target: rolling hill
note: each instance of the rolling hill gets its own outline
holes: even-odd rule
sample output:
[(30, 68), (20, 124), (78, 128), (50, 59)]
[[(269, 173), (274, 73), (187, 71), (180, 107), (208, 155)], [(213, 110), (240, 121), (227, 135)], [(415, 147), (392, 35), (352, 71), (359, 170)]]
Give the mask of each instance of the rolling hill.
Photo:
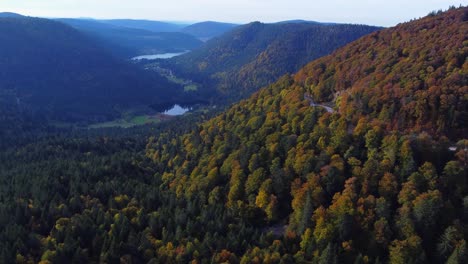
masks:
[(116, 106), (125, 107), (134, 104), (149, 104), (169, 99), (176, 93), (177, 86), (169, 83), (163, 78), (156, 75), (151, 75), (133, 65), (115, 58), (97, 45), (93, 39), (66, 25), (51, 20), (35, 18), (0, 18), (0, 90), (18, 105), (31, 107), (45, 112), (49, 115), (58, 118), (75, 119), (86, 118), (91, 116), (105, 118), (119, 114), (115, 110)]
[(201, 40), (206, 41), (210, 39), (221, 35), (233, 29), (240, 25), (229, 23), (225, 23), (210, 21), (204, 21), (206, 22), (201, 22), (190, 25), (181, 29), (181, 32), (194, 36)]
[(272, 82), (284, 74), (297, 71), (309, 61), (328, 54), (337, 48), (364, 35), (379, 29), (375, 27), (356, 25), (325, 25), (305, 23), (265, 24), (255, 22), (250, 24), (238, 27), (223, 36), (209, 41), (202, 47), (186, 54), (160, 63), (166, 67), (172, 69), (179, 75), (203, 84), (204, 88), (208, 90), (216, 90), (222, 97), (231, 99), (248, 96), (254, 91)]
[(176, 52), (182, 52), (194, 49), (202, 45), (202, 42), (190, 35), (178, 32), (155, 32), (145, 29), (131, 28), (132, 23), (128, 23), (128, 28), (125, 23), (117, 23), (118, 20), (107, 21), (83, 19), (59, 19), (57, 20), (77, 29), (78, 30), (87, 34), (99, 41), (102, 47), (108, 49), (116, 55), (127, 58), (143, 55)]

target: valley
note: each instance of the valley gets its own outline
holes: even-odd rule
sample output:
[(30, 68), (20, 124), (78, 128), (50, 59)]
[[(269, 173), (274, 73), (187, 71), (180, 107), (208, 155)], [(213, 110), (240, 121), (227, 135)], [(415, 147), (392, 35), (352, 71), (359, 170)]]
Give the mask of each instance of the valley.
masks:
[[(433, 264), (464, 264), (468, 258), (468, 97), (468, 7), (459, 5), (387, 27), (358, 24), (324, 23), (296, 16), (270, 23), (174, 22), (141, 19), (81, 18), (48, 19), (24, 16), (9, 12), (0, 13), (0, 263), (234, 263), (303, 263), (326, 264), (350, 263)], [(247, 8), (247, 4), (231, 2), (233, 8), (218, 10), (223, 17)], [(153, 12), (165, 6), (146, 3), (139, 9), (126, 8), (142, 17), (149, 4)], [(278, 5), (273, 1), (255, 13), (270, 12)], [(381, 11), (371, 5), (354, 2), (364, 10)], [(339, 9), (327, 14), (338, 19)], [(294, 15), (307, 5), (301, 2)], [(281, 5), (278, 14), (289, 12)], [(211, 8), (198, 1), (196, 7)], [(356, 10), (348, 18), (358, 17)], [(126, 5), (113, 3), (123, 10)], [(314, 8), (326, 5), (316, 2)]]
[(267, 24), (255, 22), (237, 27), (230, 32), (207, 42), (204, 46), (189, 53), (166, 60), (160, 62), (160, 67), (170, 69), (174, 74), (184, 79), (189, 79), (201, 85), (202, 89), (206, 90), (206, 94), (216, 95), (216, 100), (222, 100), (233, 103), (237, 100), (248, 97), (262, 87), (266, 86), (283, 75), (294, 73), (308, 62), (319, 57), (326, 55), (343, 45), (381, 28), (362, 25), (339, 25), (303, 22)]

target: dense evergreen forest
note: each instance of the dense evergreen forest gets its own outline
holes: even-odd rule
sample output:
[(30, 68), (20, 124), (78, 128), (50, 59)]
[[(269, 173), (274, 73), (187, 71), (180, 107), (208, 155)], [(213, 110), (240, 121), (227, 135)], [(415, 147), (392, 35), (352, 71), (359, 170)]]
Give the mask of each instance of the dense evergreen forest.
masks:
[[(36, 263), (42, 261), (46, 263), (79, 263), (104, 261), (112, 263), (119, 262), (115, 255), (103, 257), (88, 255), (86, 248), (98, 233), (90, 233), (97, 223), (94, 219), (85, 220), (83, 230), (76, 230), (76, 235), (85, 238), (81, 247), (74, 242), (65, 246), (74, 253), (53, 249), (42, 251), (41, 240), (49, 235), (58, 219), (77, 216), (92, 208), (82, 203), (81, 199), (85, 197), (91, 198), (106, 208), (102, 213), (107, 214), (107, 200), (112, 201), (115, 193), (126, 193), (131, 197), (137, 197), (135, 192), (154, 189), (150, 184), (154, 177), (144, 152), (149, 136), (162, 134), (172, 136), (186, 133), (196, 124), (210, 117), (213, 113), (202, 115), (189, 115), (156, 125), (149, 125), (126, 129), (117, 128), (85, 130), (73, 128), (56, 128), (45, 125), (40, 126), (26, 118), (14, 120), (17, 126), (5, 126), (1, 133), (0, 170), (0, 241), (0, 263)], [(53, 206), (65, 205), (65, 211), (55, 213)], [(142, 201), (156, 193), (150, 191), (138, 199)], [(78, 202), (81, 206), (70, 210), (71, 200)], [(33, 202), (36, 209), (17, 202)], [(153, 198), (158, 202), (160, 197), (156, 194)], [(101, 194), (102, 203), (96, 200)], [(120, 255), (121, 249), (115, 248)], [(148, 205), (153, 201), (147, 199)], [(103, 240), (95, 242), (102, 244)]]
[[(18, 123), (1, 127), (0, 162), (0, 263), (364, 263), (466, 263), (468, 228), (467, 136), (468, 97), (468, 7), (455, 8), (373, 33), (347, 45), (331, 54), (310, 63), (293, 76), (287, 75), (221, 113), (189, 115), (155, 126), (145, 126), (128, 130), (53, 130), (35, 125), (34, 112), (24, 110), (24, 119), (4, 118), (5, 124)], [(5, 113), (18, 106), (0, 105)], [(11, 95), (6, 91), (0, 101)]]

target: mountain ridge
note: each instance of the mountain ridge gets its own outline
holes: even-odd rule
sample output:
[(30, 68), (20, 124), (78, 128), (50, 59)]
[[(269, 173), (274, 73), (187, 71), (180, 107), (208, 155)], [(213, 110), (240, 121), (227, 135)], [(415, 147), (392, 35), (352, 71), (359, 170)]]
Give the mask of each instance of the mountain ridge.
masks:
[(284, 74), (294, 72), (311, 60), (327, 54), (339, 47), (357, 38), (381, 28), (356, 25), (327, 25), (303, 23), (287, 24), (264, 24), (257, 21), (238, 27), (226, 34), (207, 42), (204, 46), (189, 53), (161, 62), (162, 66), (173, 69), (176, 73), (203, 84), (205, 88), (217, 90), (221, 97), (243, 98), (262, 87), (272, 82)]

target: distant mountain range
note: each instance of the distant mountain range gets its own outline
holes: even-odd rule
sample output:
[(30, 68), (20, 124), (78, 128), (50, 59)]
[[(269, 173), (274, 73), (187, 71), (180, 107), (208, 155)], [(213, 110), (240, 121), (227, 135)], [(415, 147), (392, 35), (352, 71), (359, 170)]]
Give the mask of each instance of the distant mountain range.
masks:
[(181, 30), (189, 24), (180, 24), (158, 21), (147, 20), (125, 19), (114, 19), (110, 20), (98, 20), (104, 23), (121, 27), (125, 27), (146, 30), (154, 32), (177, 32)]
[[(181, 47), (186, 50), (190, 50), (199, 45), (195, 42), (182, 35), (165, 35), (160, 33), (173, 33), (178, 32), (190, 35), (202, 41), (206, 41), (224, 34), (241, 25), (241, 24), (228, 23), (213, 21), (205, 21), (192, 24), (188, 23), (179, 23), (149, 20), (133, 19), (104, 19), (100, 20), (89, 18), (59, 18), (58, 20), (88, 33), (92, 33), (102, 39), (120, 47), (120, 54), (144, 55), (142, 52), (168, 52), (177, 50)], [(331, 25), (335, 23), (323, 23), (314, 21), (300, 20), (289, 20), (277, 22), (271, 24), (314, 24)], [(2, 12), (0, 17), (22, 17), (22, 15), (9, 12)], [(132, 31), (128, 29), (137, 29), (145, 31)], [(159, 33), (155, 35), (151, 35), (151, 33)], [(118, 51), (117, 47), (114, 51)]]
[[(59, 18), (54, 20), (56, 20), (71, 26), (99, 40), (103, 47), (110, 50), (114, 55), (127, 58), (142, 55), (178, 52), (182, 52), (194, 49), (201, 46), (202, 42), (222, 34), (237, 26), (236, 24), (223, 23), (210, 21), (192, 24), (173, 23), (158, 21), (146, 20), (124, 19), (99, 20), (84, 18)], [(2, 12), (0, 17), (17, 18), (23, 17), (22, 15), (9, 12)]]
[(57, 20), (89, 34), (103, 41), (106, 46), (107, 44), (116, 55), (130, 57), (141, 55), (175, 52), (181, 52), (194, 49), (201, 46), (202, 42), (221, 35), (239, 25), (234, 24), (215, 22), (202, 22), (191, 25), (177, 24), (157, 21), (124, 19), (108, 20), (78, 19), (74, 19), (62, 18)]
[(211, 21), (200, 22), (194, 24), (174, 23), (146, 20), (120, 19), (115, 19), (113, 20), (97, 20), (100, 22), (121, 27), (132, 28), (137, 29), (141, 29), (154, 32), (181, 32), (195, 37), (201, 40), (205, 41), (214, 37), (221, 35), (239, 25), (237, 24), (226, 23)]
[[(100, 40), (103, 47), (110, 49), (114, 54), (128, 58), (140, 55), (165, 53), (172, 52), (181, 52), (194, 49), (202, 45), (202, 42), (195, 37), (179, 32), (156, 32), (145, 29), (128, 27), (124, 25), (148, 25), (147, 28), (151, 25), (157, 25), (163, 24), (172, 25), (167, 23), (148, 21), (143, 21), (148, 24), (139, 24), (137, 20), (113, 20), (107, 21), (83, 19), (57, 19), (57, 20), (73, 27)], [(156, 26), (153, 29), (159, 28)], [(164, 28), (158, 27), (162, 30)]]

